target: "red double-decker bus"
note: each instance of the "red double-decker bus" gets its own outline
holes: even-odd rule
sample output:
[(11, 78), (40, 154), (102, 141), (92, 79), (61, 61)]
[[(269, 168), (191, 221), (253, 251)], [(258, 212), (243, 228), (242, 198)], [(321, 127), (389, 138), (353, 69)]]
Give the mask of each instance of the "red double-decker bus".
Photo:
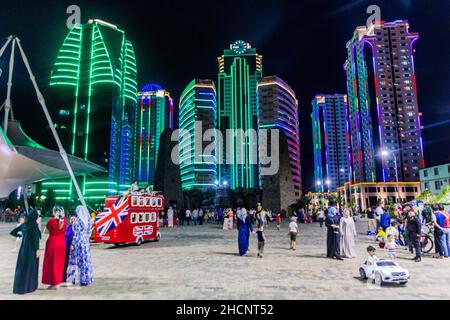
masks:
[(116, 245), (133, 243), (140, 245), (146, 241), (159, 241), (161, 237), (158, 224), (160, 211), (164, 210), (164, 197), (161, 195), (131, 195), (127, 196), (111, 196), (106, 198), (103, 212), (98, 214), (95, 221), (95, 231), (94, 242), (112, 243)]

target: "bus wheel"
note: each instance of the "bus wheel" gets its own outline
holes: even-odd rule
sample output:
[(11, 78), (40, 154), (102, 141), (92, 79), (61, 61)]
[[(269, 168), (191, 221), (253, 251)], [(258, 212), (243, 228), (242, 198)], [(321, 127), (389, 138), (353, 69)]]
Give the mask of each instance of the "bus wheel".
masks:
[(119, 247), (120, 245), (120, 243), (114, 243), (115, 248), (116, 247)]
[(136, 239), (136, 245), (138, 246), (142, 245), (143, 241), (144, 240), (140, 237)]
[(157, 236), (155, 239), (156, 243), (157, 242), (161, 240), (161, 235), (158, 231)]

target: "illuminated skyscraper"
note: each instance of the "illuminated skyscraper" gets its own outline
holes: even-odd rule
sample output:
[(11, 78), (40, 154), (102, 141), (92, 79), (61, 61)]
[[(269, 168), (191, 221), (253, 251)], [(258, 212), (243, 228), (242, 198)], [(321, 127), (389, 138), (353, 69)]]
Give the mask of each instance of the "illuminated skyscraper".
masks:
[(133, 179), (142, 184), (147, 184), (154, 185), (155, 173), (157, 163), (161, 133), (166, 129), (174, 129), (174, 115), (173, 100), (170, 95), (170, 93), (158, 85), (152, 83), (144, 86), (138, 94), (138, 102), (139, 106), (136, 110), (135, 123), (136, 133), (135, 131), (136, 141), (134, 153), (135, 172)]
[[(418, 34), (409, 32), (409, 25), (407, 21), (398, 20), (393, 22), (377, 21), (368, 28), (362, 26), (357, 28), (352, 39), (347, 43), (348, 57), (344, 67), (347, 73), (347, 86), (350, 110), (350, 116), (351, 147), (353, 151), (352, 162), (356, 182), (367, 181), (396, 181), (396, 170), (400, 181), (419, 181), (419, 170), (424, 167), (420, 119), (421, 115), (418, 109), (416, 82), (414, 67), (413, 44), (418, 38)], [(381, 157), (381, 150), (391, 153), (387, 158)], [(372, 123), (376, 129), (377, 134), (372, 134)], [(394, 154), (397, 160), (397, 168), (395, 168)]]
[(136, 102), (137, 85), (136, 80), (137, 73), (136, 62), (132, 44), (125, 36), (124, 32), (114, 25), (97, 19), (91, 19), (85, 24), (77, 26), (70, 30), (63, 43), (53, 67), (50, 80), (51, 94), (51, 102), (55, 110), (71, 111), (71, 133), (64, 135), (63, 142), (68, 151), (75, 155), (102, 165), (109, 170), (109, 177), (98, 177), (83, 184), (83, 191), (88, 199), (102, 196), (127, 187), (131, 183), (132, 175), (132, 164), (134, 134), (133, 130)]
[(315, 186), (316, 192), (330, 191), (335, 192), (337, 188), (350, 180), (351, 167), (350, 160), (350, 151), (349, 144), (350, 140), (348, 126), (348, 106), (347, 95), (343, 94), (327, 95), (319, 94), (314, 97), (312, 104), (312, 114), (311, 112), (313, 134), (314, 168)]
[[(289, 156), (289, 160), (296, 197), (300, 197), (301, 193), (300, 147), (298, 109), (298, 103), (294, 91), (282, 80), (276, 76), (269, 76), (261, 79), (258, 84), (258, 95), (259, 129), (278, 129), (285, 134), (287, 141), (287, 148)], [(261, 176), (261, 186), (264, 193), (265, 187), (265, 183), (270, 183), (271, 176), (266, 177)]]
[[(215, 151), (207, 154), (202, 153), (212, 144), (214, 150), (215, 135), (210, 135), (208, 139), (204, 139), (205, 131), (216, 128), (216, 116), (217, 112), (216, 93), (216, 89), (213, 80), (203, 80), (195, 79), (190, 82), (181, 95), (180, 99), (179, 114), (179, 124), (180, 134), (179, 138), (180, 158), (180, 165), (182, 188), (184, 190), (196, 189), (203, 190), (216, 187), (216, 170)], [(196, 123), (202, 127), (196, 127)]]
[[(259, 174), (256, 151), (258, 122), (257, 115), (257, 83), (262, 77), (262, 56), (257, 53), (255, 48), (251, 48), (249, 43), (239, 40), (230, 45), (230, 49), (225, 49), (223, 55), (218, 58), (219, 65), (218, 86), (218, 127), (224, 135), (224, 146), (217, 146), (224, 151), (221, 157), (223, 164), (219, 163), (218, 176), (219, 183), (227, 182), (231, 189), (240, 189), (259, 188)], [(226, 129), (232, 129), (233, 134), (242, 129), (246, 137), (244, 143), (239, 143), (239, 139), (233, 138), (227, 139)]]

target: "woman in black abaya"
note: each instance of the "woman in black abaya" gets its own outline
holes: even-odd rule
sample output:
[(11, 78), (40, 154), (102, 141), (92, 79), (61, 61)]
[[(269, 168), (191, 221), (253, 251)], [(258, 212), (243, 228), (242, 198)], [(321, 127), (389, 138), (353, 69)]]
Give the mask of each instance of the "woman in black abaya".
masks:
[(16, 267), (13, 290), (13, 294), (23, 294), (32, 292), (36, 290), (38, 286), (39, 254), (39, 245), (41, 234), (37, 224), (38, 212), (35, 210), (31, 210), (27, 216), (23, 224), (11, 231), (12, 236), (17, 237), (17, 235), (21, 230), (22, 234), (22, 241), (18, 256)]

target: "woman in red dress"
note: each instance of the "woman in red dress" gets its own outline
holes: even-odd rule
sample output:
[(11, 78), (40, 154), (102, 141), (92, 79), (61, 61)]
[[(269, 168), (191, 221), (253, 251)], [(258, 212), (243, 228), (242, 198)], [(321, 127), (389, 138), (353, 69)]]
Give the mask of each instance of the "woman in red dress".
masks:
[(54, 217), (50, 219), (47, 223), (45, 232), (49, 234), (46, 244), (43, 268), (43, 272), (42, 283), (49, 285), (48, 289), (57, 289), (62, 282), (63, 278), (66, 254), (65, 231), (66, 233), (67, 221), (64, 215), (64, 209), (58, 205), (53, 208), (53, 213)]

